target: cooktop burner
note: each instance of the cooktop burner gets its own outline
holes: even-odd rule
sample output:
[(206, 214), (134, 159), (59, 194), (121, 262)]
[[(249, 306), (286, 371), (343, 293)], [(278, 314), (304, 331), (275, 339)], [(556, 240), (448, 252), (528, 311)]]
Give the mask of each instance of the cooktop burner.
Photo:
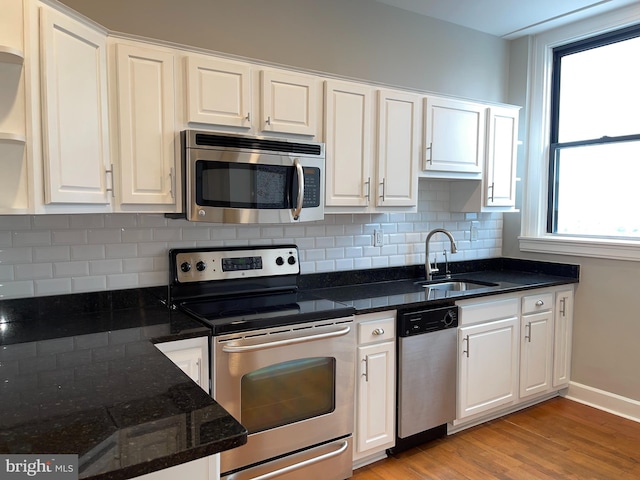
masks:
[(344, 317), (354, 314), (354, 308), (341, 303), (316, 297), (297, 290), (297, 276), (299, 272), (298, 250), (295, 245), (280, 246), (190, 249), (176, 249), (170, 251), (171, 282), (169, 286), (169, 298), (172, 305), (210, 326), (214, 335)]

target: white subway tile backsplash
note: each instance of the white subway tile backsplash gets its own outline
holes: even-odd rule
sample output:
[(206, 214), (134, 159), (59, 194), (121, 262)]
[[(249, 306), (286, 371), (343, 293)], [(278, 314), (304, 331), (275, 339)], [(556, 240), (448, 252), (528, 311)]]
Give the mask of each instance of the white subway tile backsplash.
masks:
[(31, 264), (23, 264), (14, 266), (15, 278), (17, 280), (40, 279), (53, 278), (53, 267), (51, 263), (33, 263)]
[[(301, 253), (301, 270), (303, 274), (332, 271), (424, 264), (425, 238), (430, 229), (445, 227), (453, 232), (460, 252), (449, 257), (453, 261), (467, 260), (500, 256), (502, 244), (502, 215), (488, 213), (468, 214), (448, 212), (449, 182), (421, 180), (418, 213), (325, 215), (325, 221), (290, 225), (226, 225), (193, 223), (180, 219), (168, 219), (159, 214), (49, 215), (41, 216), (0, 216), (0, 298), (13, 298), (128, 288), (166, 285), (169, 281), (168, 248), (207, 247), (296, 243)], [(441, 258), (443, 249), (451, 249), (445, 236), (438, 235), (431, 240), (430, 250)], [(373, 231), (382, 228), (384, 246), (373, 247)], [(478, 222), (478, 241), (468, 239), (471, 220)]]
[(97, 291), (102, 291), (107, 289), (107, 284), (105, 276), (89, 276), (83, 277), (72, 278), (72, 292), (75, 293)]
[(52, 231), (52, 245), (81, 245), (87, 243), (87, 230), (70, 229), (72, 230), (56, 230)]
[(35, 296), (45, 296), (54, 295), (69, 294), (72, 292), (71, 287), (71, 278), (56, 278), (52, 279), (34, 280), (35, 290)]
[(114, 259), (110, 260), (98, 260), (89, 262), (89, 269), (90, 275), (101, 275), (122, 273), (123, 269), (123, 261), (118, 259)]
[(27, 230), (23, 231), (13, 231), (12, 245), (15, 247), (28, 246), (38, 246), (51, 245), (51, 231), (47, 230)]

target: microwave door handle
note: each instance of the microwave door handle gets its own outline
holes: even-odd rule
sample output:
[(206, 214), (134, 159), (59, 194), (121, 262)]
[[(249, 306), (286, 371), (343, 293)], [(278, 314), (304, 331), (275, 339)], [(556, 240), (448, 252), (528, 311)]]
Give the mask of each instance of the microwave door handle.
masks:
[(303, 207), (304, 195), (304, 175), (303, 168), (298, 158), (294, 159), (294, 167), (295, 165), (298, 181), (298, 190), (297, 203), (296, 208), (292, 210), (293, 219), (298, 220)]

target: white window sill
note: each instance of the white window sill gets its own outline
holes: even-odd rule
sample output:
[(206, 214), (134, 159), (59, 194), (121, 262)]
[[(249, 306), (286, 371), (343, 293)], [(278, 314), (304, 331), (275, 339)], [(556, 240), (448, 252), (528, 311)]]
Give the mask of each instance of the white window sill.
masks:
[(530, 252), (576, 256), (602, 258), (622, 260), (640, 261), (640, 241), (616, 239), (596, 239), (575, 237), (546, 236), (542, 237), (528, 237), (520, 236), (519, 241), (521, 251)]

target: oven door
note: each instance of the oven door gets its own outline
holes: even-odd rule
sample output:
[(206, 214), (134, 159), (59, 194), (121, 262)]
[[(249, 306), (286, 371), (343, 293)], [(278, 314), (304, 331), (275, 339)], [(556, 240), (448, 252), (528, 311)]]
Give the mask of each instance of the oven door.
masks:
[[(349, 449), (347, 467), (349, 477), (351, 469), (350, 444), (347, 439), (353, 431), (355, 340), (353, 317), (349, 318), (219, 336), (214, 338), (214, 399), (246, 427), (249, 433), (247, 444), (221, 453), (221, 472), (227, 473), (296, 452), (306, 454), (304, 450), (342, 438), (345, 446), (321, 448), (320, 460), (331, 453), (324, 450), (336, 451)], [(305, 459), (305, 465), (311, 466), (313, 459)]]
[(188, 149), (186, 158), (185, 189), (188, 220), (221, 223), (283, 223), (322, 220), (324, 216), (324, 159), (271, 153), (255, 153), (227, 150)]

